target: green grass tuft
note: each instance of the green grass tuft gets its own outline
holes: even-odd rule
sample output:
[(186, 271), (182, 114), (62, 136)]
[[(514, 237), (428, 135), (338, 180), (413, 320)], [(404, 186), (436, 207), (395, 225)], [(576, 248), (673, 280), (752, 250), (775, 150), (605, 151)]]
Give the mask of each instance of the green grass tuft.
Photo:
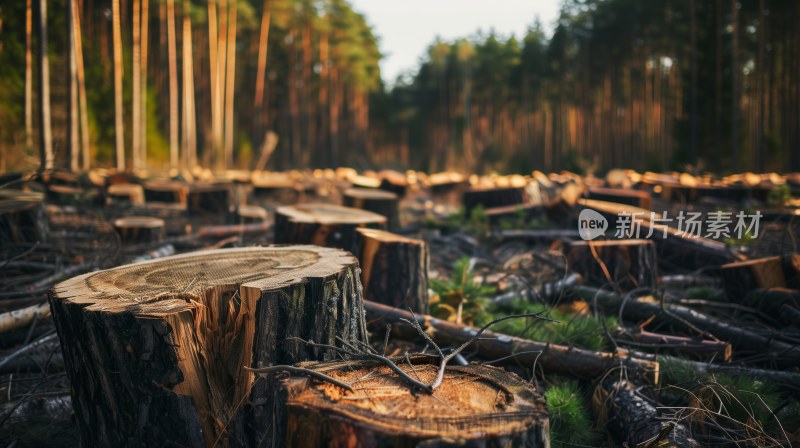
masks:
[(593, 421), (589, 412), (585, 397), (583, 396), (577, 383), (572, 381), (549, 387), (545, 392), (548, 410), (550, 414), (550, 434), (552, 445), (556, 447), (575, 445), (595, 446), (599, 435), (593, 431)]

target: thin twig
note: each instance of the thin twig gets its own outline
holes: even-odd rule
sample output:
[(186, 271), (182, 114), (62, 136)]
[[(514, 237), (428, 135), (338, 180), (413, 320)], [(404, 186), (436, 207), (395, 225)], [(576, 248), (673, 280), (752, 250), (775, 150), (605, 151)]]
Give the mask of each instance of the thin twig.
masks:
[(286, 365), (276, 365), (262, 368), (252, 368), (245, 366), (244, 368), (256, 374), (264, 374), (278, 372), (288, 372), (294, 374), (305, 375), (334, 385), (352, 392), (353, 390), (351, 386), (322, 373), (308, 369)]

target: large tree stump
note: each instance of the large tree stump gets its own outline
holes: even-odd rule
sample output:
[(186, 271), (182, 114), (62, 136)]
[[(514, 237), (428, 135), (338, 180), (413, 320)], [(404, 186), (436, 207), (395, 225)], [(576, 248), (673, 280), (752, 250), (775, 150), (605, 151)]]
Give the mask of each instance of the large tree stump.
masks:
[(399, 217), (398, 198), (397, 194), (387, 191), (377, 189), (351, 188), (344, 191), (343, 202), (344, 206), (366, 210), (386, 217), (387, 221), (387, 225), (389, 229), (395, 229), (399, 227)]
[(634, 239), (630, 240), (577, 241), (566, 243), (564, 250), (570, 269), (582, 276), (586, 284), (600, 286), (613, 283), (622, 291), (628, 291), (641, 287), (655, 287), (657, 279), (657, 265), (655, 245), (651, 240)]
[(192, 253), (86, 274), (58, 284), (50, 293), (50, 302), (72, 388), (73, 402), (84, 446), (256, 446), (272, 422), (259, 417), (271, 403), (271, 391), (261, 383), (255, 385), (252, 373), (243, 368), (333, 359), (334, 351), (297, 344), (287, 338), (297, 337), (325, 344), (338, 344), (336, 336), (352, 343), (366, 339), (356, 259), (341, 250), (308, 246), (229, 249)]
[[(352, 391), (327, 383), (321, 383), (306, 377), (295, 376), (281, 381), (281, 396), (275, 403), (277, 427), (281, 432), (273, 439), (278, 446), (298, 447), (325, 446), (341, 447), (350, 446), (506, 446), (549, 447), (549, 420), (543, 396), (531, 385), (512, 373), (490, 366), (476, 365), (448, 367), (442, 384), (433, 395), (411, 393), (407, 384), (386, 366), (366, 361), (345, 361), (302, 365), (352, 386)], [(401, 369), (424, 382), (432, 382), (438, 366), (413, 358), (413, 366), (400, 362)]]
[(44, 211), (44, 197), (41, 193), (25, 192), (18, 190), (0, 189), (0, 243), (6, 244), (11, 243), (28, 243), (45, 242), (47, 235), (47, 222)]
[(386, 218), (380, 215), (368, 211), (347, 207), (318, 203), (311, 203), (279, 207), (275, 213), (275, 242), (279, 244), (308, 244), (341, 248), (353, 252), (357, 228), (366, 227), (384, 229), (386, 224)]
[(164, 220), (154, 217), (140, 216), (127, 216), (119, 218), (114, 221), (114, 226), (118, 234), (123, 245), (131, 245), (161, 242), (164, 238), (165, 232), (165, 224)]
[(355, 254), (359, 258), (362, 274), (362, 283), (366, 299), (403, 309), (411, 309), (417, 313), (427, 314), (429, 301), (428, 292), (428, 272), (429, 260), (427, 248), (424, 241), (405, 237), (380, 230), (357, 228)]

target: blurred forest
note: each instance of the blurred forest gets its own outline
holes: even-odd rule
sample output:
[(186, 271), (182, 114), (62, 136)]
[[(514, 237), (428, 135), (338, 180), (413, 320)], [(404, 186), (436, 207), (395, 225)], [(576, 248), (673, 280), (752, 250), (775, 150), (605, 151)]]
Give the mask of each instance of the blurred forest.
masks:
[(342, 0), (17, 0), (0, 6), (0, 171), (36, 168), (43, 153), (52, 166), (80, 170), (99, 165), (141, 169), (173, 167), (253, 168), (259, 158), (271, 169), (339, 166), (509, 172), (566, 169), (585, 172), (620, 166), (650, 171), (693, 166), (714, 171), (800, 170), (800, 2), (789, 0), (565, 0), (552, 37), (536, 22), (522, 38), (488, 32), (455, 41), (433, 41), (418, 70), (385, 87), (380, 78), (378, 40), (365, 19)]

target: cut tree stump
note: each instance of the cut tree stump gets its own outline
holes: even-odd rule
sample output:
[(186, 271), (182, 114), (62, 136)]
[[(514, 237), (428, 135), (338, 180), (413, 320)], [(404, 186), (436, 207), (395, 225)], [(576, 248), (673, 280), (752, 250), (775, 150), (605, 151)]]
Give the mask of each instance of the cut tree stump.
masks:
[(188, 187), (183, 183), (171, 181), (154, 181), (143, 184), (146, 203), (157, 202), (161, 203), (180, 204), (185, 207), (187, 203), (187, 197)]
[(386, 218), (375, 213), (359, 209), (320, 203), (311, 203), (279, 207), (275, 213), (275, 243), (280, 244), (308, 244), (341, 248), (353, 252), (357, 228), (364, 227), (384, 229), (386, 225)]
[[(306, 363), (299, 365), (351, 385), (352, 391), (303, 376), (293, 376), (280, 381), (281, 396), (276, 404), (276, 427), (282, 430), (274, 439), (279, 446), (297, 447), (328, 446), (340, 447), (349, 446), (504, 446), (549, 447), (549, 419), (542, 394), (515, 374), (494, 367), (481, 365), (451, 366), (447, 368), (442, 384), (433, 395), (411, 393), (407, 384), (386, 366), (367, 361), (343, 361), (324, 363)], [(407, 374), (424, 382), (433, 382), (438, 366), (416, 358), (410, 364), (403, 362), (398, 364)]]
[(198, 183), (190, 185), (187, 195), (187, 208), (190, 214), (227, 214), (231, 208), (233, 193), (232, 188), (232, 184), (227, 182), (210, 182), (206, 183)]
[(114, 226), (121, 239), (122, 245), (134, 245), (152, 243), (157, 243), (163, 241), (165, 234), (165, 224), (164, 220), (154, 217), (140, 216), (128, 216), (119, 218), (114, 221)]
[(39, 193), (8, 189), (0, 189), (0, 243), (6, 244), (13, 243), (28, 243), (45, 242), (48, 233), (47, 221), (44, 210), (44, 195)]
[(386, 217), (387, 221), (387, 225), (389, 229), (397, 229), (399, 226), (399, 217), (398, 198), (397, 194), (387, 191), (377, 189), (355, 188), (350, 188), (345, 191), (343, 197), (343, 205), (346, 206), (366, 210)]
[(143, 205), (145, 202), (144, 190), (142, 186), (137, 184), (123, 183), (109, 185), (106, 191), (107, 204), (136, 205)]
[(242, 205), (237, 207), (236, 212), (236, 222), (240, 224), (245, 224), (262, 223), (266, 221), (268, 217), (268, 212), (263, 207), (251, 205)]
[(634, 239), (628, 240), (575, 241), (566, 243), (564, 250), (570, 269), (583, 277), (585, 283), (589, 285), (601, 286), (613, 283), (622, 291), (628, 291), (641, 287), (651, 288), (656, 286), (658, 276), (655, 245), (651, 240)]
[(417, 313), (427, 314), (429, 301), (428, 292), (428, 275), (429, 257), (425, 241), (405, 237), (380, 230), (363, 228), (356, 231), (355, 255), (359, 258), (362, 274), (362, 282), (365, 299), (403, 309), (410, 309)]
[(709, 272), (709, 274), (721, 279), (721, 283), (727, 295), (732, 299), (740, 299), (744, 297), (750, 292), (757, 289), (784, 288), (800, 289), (800, 254), (792, 254), (788, 255), (754, 259), (726, 264)]
[(272, 422), (259, 417), (272, 405), (271, 391), (243, 367), (257, 368), (275, 364), (291, 364), (308, 360), (334, 360), (335, 351), (290, 343), (287, 338), (296, 337), (338, 346), (337, 336), (350, 343), (365, 343), (366, 337), (357, 260), (341, 250), (308, 246), (286, 246), (231, 249), (189, 253), (82, 275), (56, 285), (50, 292), (50, 302), (72, 388), (73, 401), (83, 446), (256, 446)]
[(473, 209), (480, 206), (486, 209), (508, 206), (521, 205), (527, 202), (528, 198), (524, 187), (517, 187), (509, 186), (507, 187), (485, 188), (478, 187), (470, 188), (464, 191), (462, 197), (462, 202), (468, 216)]

